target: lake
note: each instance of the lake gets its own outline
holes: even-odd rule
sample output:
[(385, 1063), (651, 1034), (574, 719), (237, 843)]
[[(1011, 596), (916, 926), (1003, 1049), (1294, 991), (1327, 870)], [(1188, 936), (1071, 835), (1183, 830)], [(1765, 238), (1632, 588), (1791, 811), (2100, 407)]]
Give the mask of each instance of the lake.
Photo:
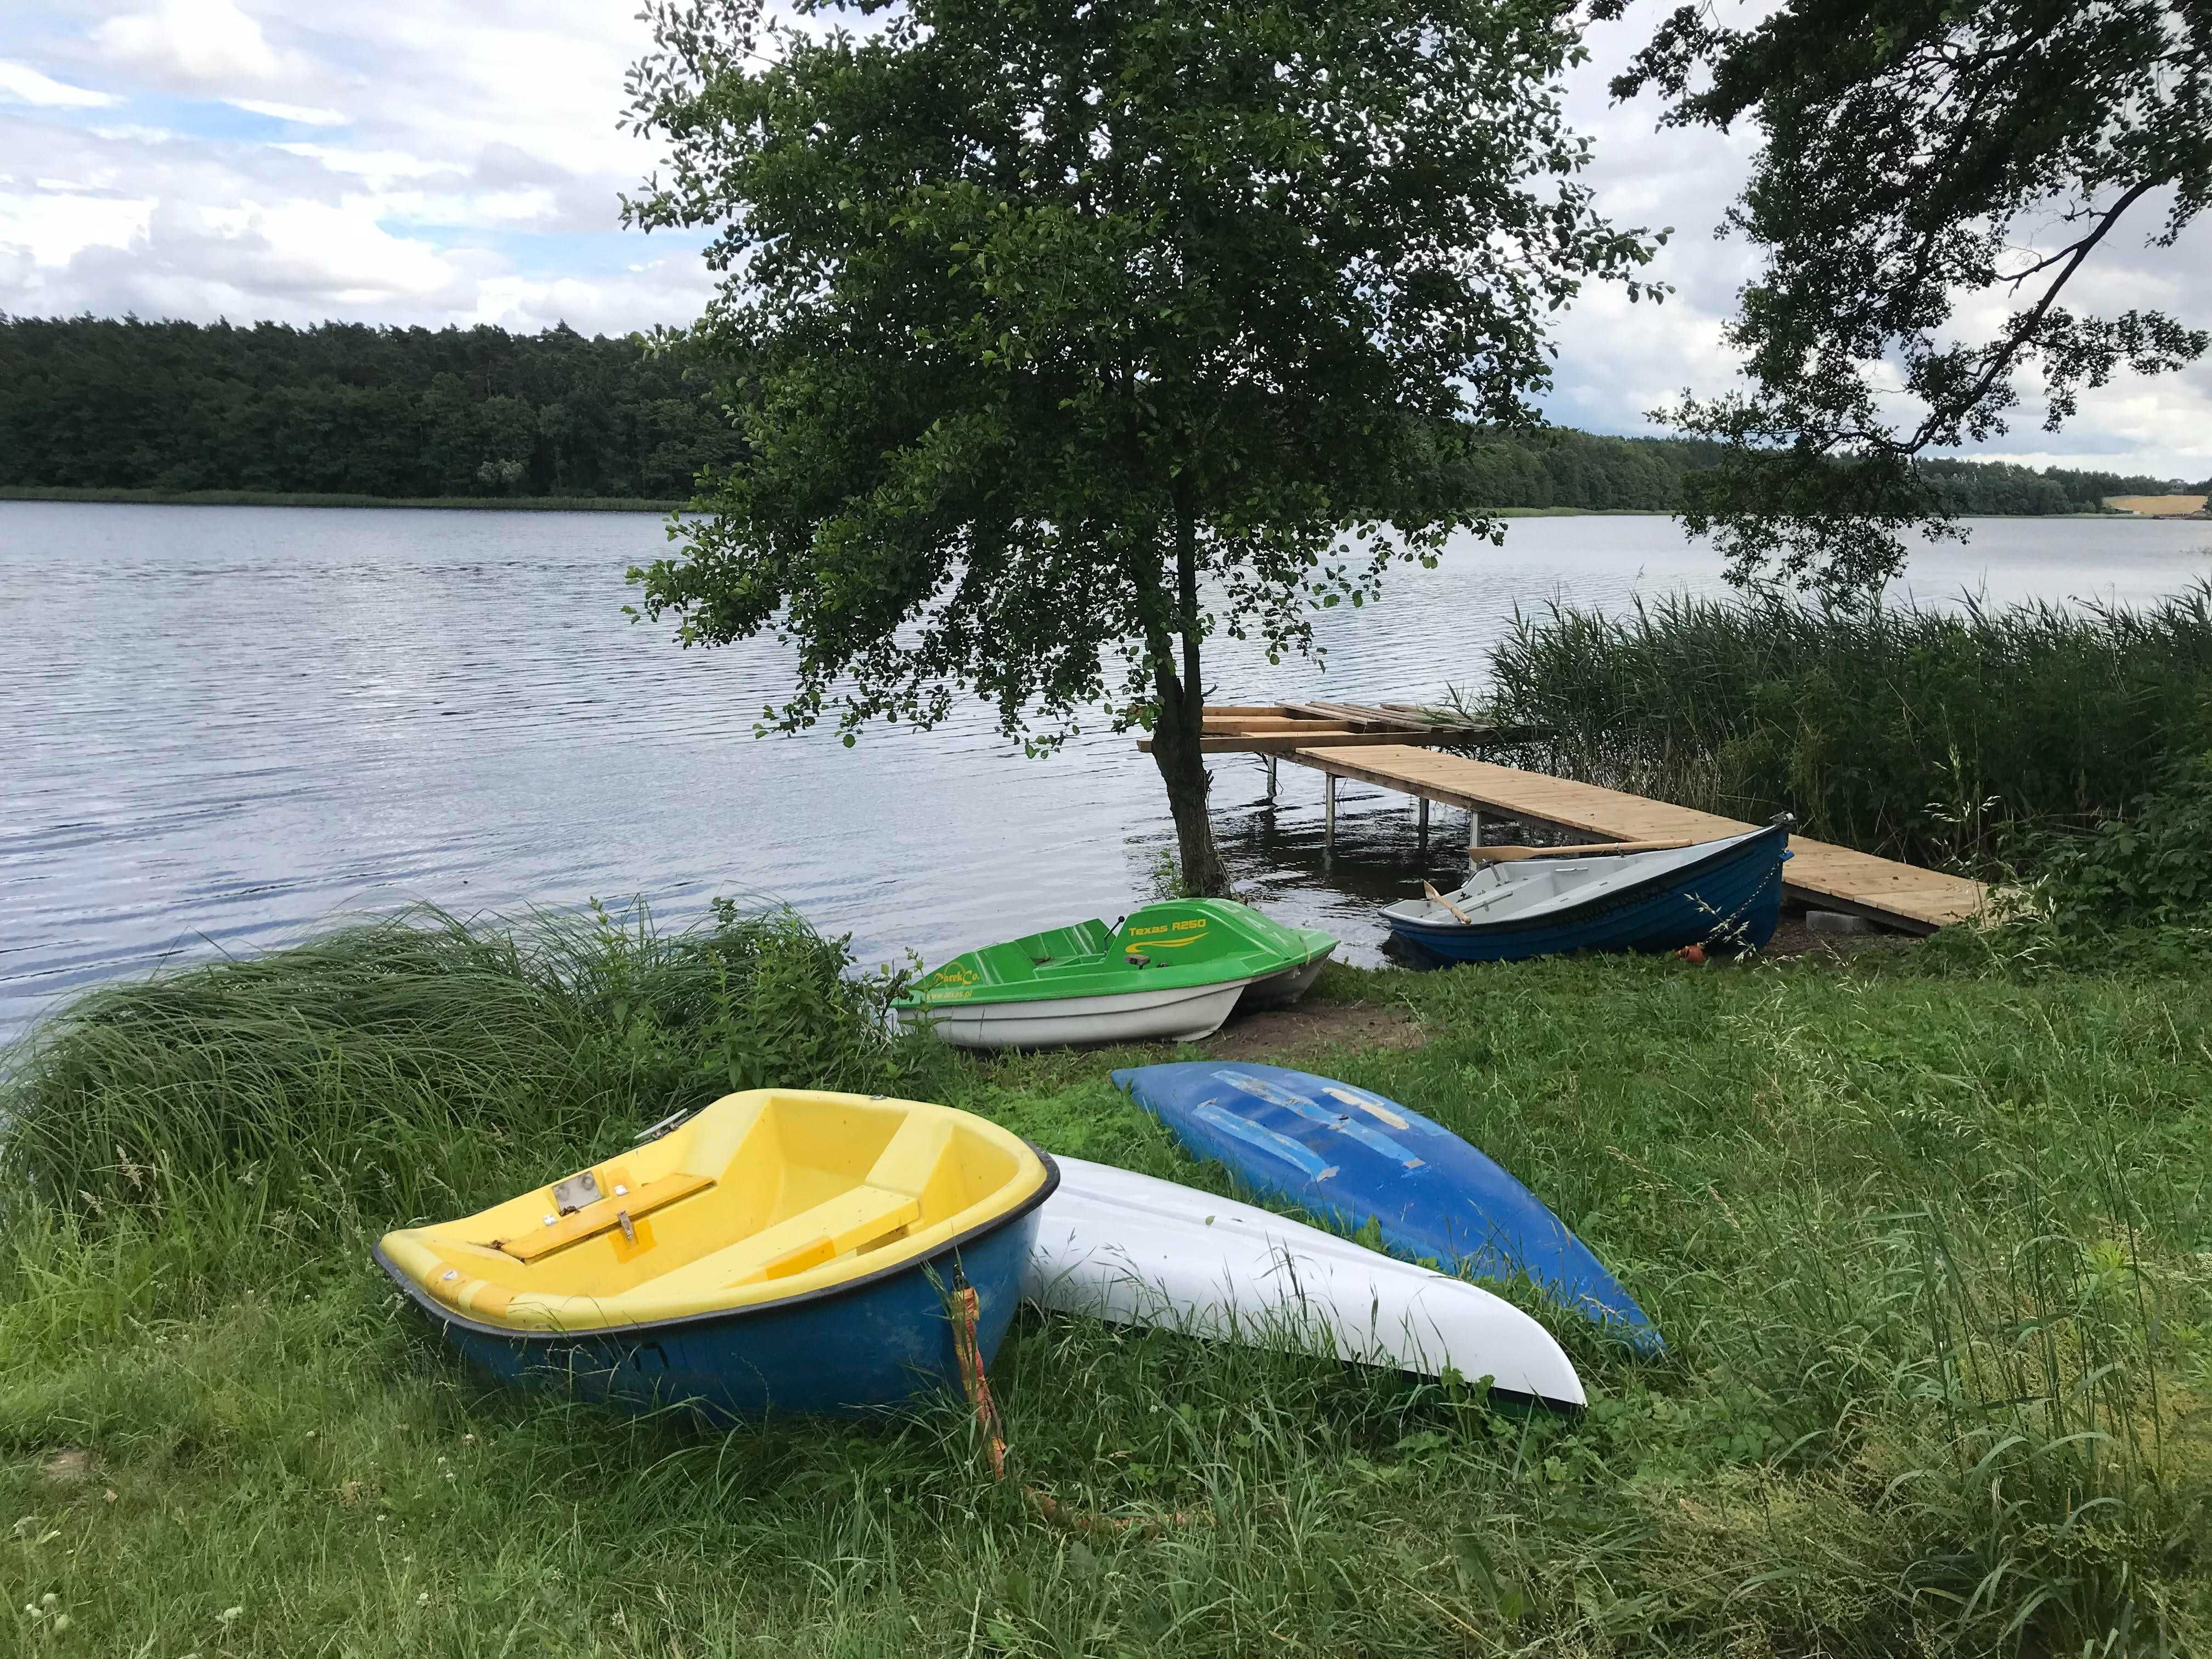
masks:
[[(664, 546), (653, 515), (0, 503), (0, 617), (7, 696), (0, 706), (0, 1037), (74, 987), (168, 962), (264, 949), (357, 914), (421, 898), (468, 914), (643, 897), (672, 922), (694, 916), (717, 893), (782, 899), (829, 933), (849, 933), (863, 962), (945, 953), (1085, 915), (1116, 916), (1146, 897), (1172, 833), (1157, 775), (1129, 738), (1088, 732), (1050, 760), (1025, 760), (979, 708), (925, 735), (880, 729), (848, 750), (830, 732), (754, 739), (752, 724), (784, 688), (785, 653), (768, 642), (689, 653), (623, 616), (624, 569)], [(1555, 599), (1607, 608), (1672, 590), (1722, 591), (1717, 559), (1664, 518), (1595, 516), (1514, 520), (1504, 549), (1455, 544), (1436, 570), (1400, 573), (1380, 608), (1324, 613), (1327, 673), (1222, 648), (1208, 659), (1215, 702), (1417, 700), (1486, 683), (1486, 651), (1514, 612)], [(1451, 862), (1418, 852), (1411, 803), (1376, 790), (1345, 790), (1334, 857), (1321, 850), (1319, 775), (1286, 766), (1272, 807), (1255, 759), (1230, 756), (1215, 767), (1219, 835), (1245, 895), (1292, 921), (1338, 932), (1352, 960), (1376, 960), (1375, 903)], [(2212, 573), (2212, 525), (2001, 519), (1916, 557), (1900, 588), (1923, 604), (2039, 598), (2142, 604)]]

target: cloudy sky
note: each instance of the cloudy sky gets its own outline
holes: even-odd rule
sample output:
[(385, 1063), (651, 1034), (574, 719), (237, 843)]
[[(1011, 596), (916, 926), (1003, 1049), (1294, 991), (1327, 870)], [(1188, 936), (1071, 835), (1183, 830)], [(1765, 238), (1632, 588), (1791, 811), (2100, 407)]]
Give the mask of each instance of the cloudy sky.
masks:
[[(690, 320), (708, 288), (696, 241), (622, 231), (615, 198), (652, 167), (652, 153), (616, 130), (623, 70), (646, 44), (630, 0), (10, 0), (0, 9), (0, 313), (441, 323), (487, 321), (527, 331), (562, 320), (588, 333)], [(1595, 59), (1569, 88), (1580, 124), (1598, 139), (1600, 199), (1618, 221), (1677, 228), (1657, 271), (1679, 291), (1664, 307), (1628, 307), (1609, 290), (1589, 296), (1561, 322), (1554, 419), (1597, 431), (1653, 431), (1642, 413), (1689, 386), (1712, 392), (1729, 377), (1718, 330), (1752, 262), (1741, 245), (1715, 240), (1712, 229), (1744, 173), (1745, 143), (1712, 134), (1655, 133), (1651, 105), (1609, 108), (1603, 83), (1660, 10), (1649, 2), (1592, 40)], [(2056, 438), (2040, 432), (2032, 401), (2010, 438), (1984, 453), (2199, 478), (2212, 471), (2212, 365), (2185, 376), (2123, 382), (2084, 399), (2081, 415)], [(2079, 297), (2085, 307), (2163, 306), (2196, 321), (2212, 315), (2212, 238), (2201, 226), (2172, 251), (2122, 245)]]

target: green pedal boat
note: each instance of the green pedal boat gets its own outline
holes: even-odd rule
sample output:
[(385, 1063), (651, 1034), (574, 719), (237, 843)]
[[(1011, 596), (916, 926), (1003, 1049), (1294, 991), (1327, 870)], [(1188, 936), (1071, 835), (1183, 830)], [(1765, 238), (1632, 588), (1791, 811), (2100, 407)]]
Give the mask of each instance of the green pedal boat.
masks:
[(969, 951), (937, 968), (894, 1006), (905, 1024), (929, 1026), (944, 1040), (960, 1047), (984, 1048), (1195, 1040), (1213, 1033), (1237, 1006), (1280, 1006), (1294, 1000), (1310, 987), (1338, 941), (1326, 932), (1284, 927), (1241, 902), (1201, 898), (1149, 904), (1112, 927), (1097, 919)]

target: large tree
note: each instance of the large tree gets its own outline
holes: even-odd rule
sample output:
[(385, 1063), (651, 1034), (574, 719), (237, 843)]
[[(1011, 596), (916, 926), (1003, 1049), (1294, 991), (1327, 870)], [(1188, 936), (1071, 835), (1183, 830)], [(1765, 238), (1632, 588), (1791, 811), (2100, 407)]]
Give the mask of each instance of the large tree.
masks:
[(720, 290), (690, 335), (722, 362), (749, 459), (712, 480), (673, 556), (635, 572), (644, 616), (675, 615), (686, 645), (776, 633), (797, 647), (797, 684), (770, 726), (939, 720), (960, 694), (990, 699), (1007, 734), (1048, 749), (1103, 702), (1119, 729), (1149, 725), (1192, 890), (1222, 891), (1200, 744), (1204, 643), (1216, 634), (1261, 643), (1272, 659), (1314, 651), (1313, 607), (1370, 600), (1393, 559), (1429, 559), (1454, 527), (1497, 533), (1464, 500), (1448, 453), (1462, 421), (1525, 426), (1547, 372), (1543, 322), (1592, 276), (1638, 282), (1650, 244), (1600, 220), (1576, 178), (1587, 151), (1564, 125), (1552, 79), (1578, 50), (1569, 4), (1540, 0), (816, 0), (797, 29), (763, 25), (757, 0), (665, 0), (649, 11), (658, 47), (632, 74), (634, 125), (665, 143), (672, 166), (627, 207), (638, 225), (709, 228)]
[[(2212, 5), (2139, 0), (1786, 0), (1746, 29), (1725, 27), (1710, 5), (1675, 10), (1612, 89), (1624, 100), (1651, 88), (1669, 100), (1665, 125), (1755, 125), (1761, 139), (1748, 185), (1727, 216), (1765, 256), (1729, 331), (1751, 386), (1748, 392), (1686, 401), (1662, 417), (1731, 447), (1723, 463), (1689, 484), (1690, 528), (1717, 531), (1740, 579), (1765, 573), (1844, 591), (1876, 584), (1902, 564), (1904, 528), (1951, 529), (1917, 458), (2004, 432), (2023, 374), (2039, 380), (2050, 431), (2074, 415), (2081, 390), (2104, 386), (2123, 366), (2143, 374), (2172, 371), (2203, 355), (2212, 336), (2154, 309), (2091, 316), (2064, 302), (2087, 269), (2130, 235), (2172, 245), (2212, 196)], [(1626, 0), (1595, 0), (1597, 16), (1619, 16)]]

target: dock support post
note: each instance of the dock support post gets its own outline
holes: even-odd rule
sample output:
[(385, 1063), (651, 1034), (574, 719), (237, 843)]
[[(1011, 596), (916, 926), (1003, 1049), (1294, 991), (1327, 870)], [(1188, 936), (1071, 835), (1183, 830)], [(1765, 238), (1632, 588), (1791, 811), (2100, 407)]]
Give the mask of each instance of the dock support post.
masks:
[(1332, 851), (1336, 817), (1338, 779), (1334, 774), (1324, 774), (1324, 851)]
[(1278, 759), (1273, 756), (1270, 755), (1264, 757), (1266, 781), (1265, 799), (1271, 804), (1276, 799), (1278, 788)]
[(1418, 842), (1419, 853), (1425, 859), (1427, 852), (1430, 826), (1430, 801), (1426, 796), (1419, 797), (1418, 818)]
[(1483, 822), (1480, 810), (1470, 809), (1468, 825), (1468, 846), (1471, 850), (1478, 848), (1482, 845)]

